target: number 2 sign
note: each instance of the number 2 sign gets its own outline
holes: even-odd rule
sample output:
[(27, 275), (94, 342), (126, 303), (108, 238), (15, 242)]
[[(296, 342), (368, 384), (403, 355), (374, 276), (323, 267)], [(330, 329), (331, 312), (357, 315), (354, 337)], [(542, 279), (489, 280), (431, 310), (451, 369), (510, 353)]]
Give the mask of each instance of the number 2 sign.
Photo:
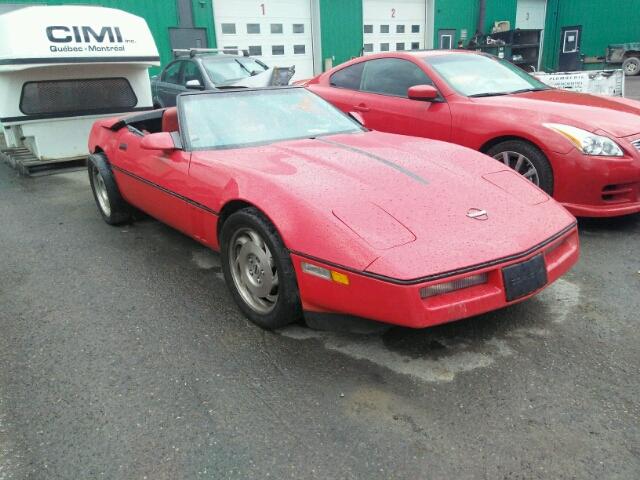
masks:
[(391, 18), (396, 18), (396, 10), (397, 9), (393, 8), (391, 10)]

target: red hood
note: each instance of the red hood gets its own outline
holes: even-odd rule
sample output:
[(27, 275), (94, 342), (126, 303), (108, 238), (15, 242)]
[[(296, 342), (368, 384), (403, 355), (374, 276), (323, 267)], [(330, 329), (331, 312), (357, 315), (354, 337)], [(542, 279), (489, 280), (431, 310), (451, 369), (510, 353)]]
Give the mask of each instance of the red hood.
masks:
[(532, 110), (538, 113), (542, 122), (564, 123), (594, 132), (598, 130), (602, 130), (615, 137), (626, 137), (640, 133), (640, 102), (634, 100), (585, 94), (556, 89), (536, 92), (474, 99), (474, 102), (493, 105), (497, 108), (510, 108)]
[[(343, 250), (347, 247), (345, 236), (355, 234), (368, 244), (371, 254), (368, 265), (347, 265), (366, 270), (395, 278), (408, 279), (439, 273), (520, 253), (544, 241), (574, 222), (573, 217), (562, 207), (537, 188), (498, 162), (470, 149), (437, 141), (375, 132), (361, 134), (341, 135), (310, 140), (293, 141), (262, 147), (234, 150), (233, 161), (238, 168), (249, 168), (269, 177), (269, 183), (293, 196), (296, 204), (307, 206), (318, 219), (329, 217), (334, 226), (344, 233), (337, 235)], [(286, 238), (287, 247), (340, 264), (338, 258), (326, 258), (326, 251), (316, 250), (317, 246), (297, 244), (298, 238)], [(485, 221), (469, 218), (466, 213), (473, 208), (487, 210), (489, 218)], [(328, 232), (316, 232), (326, 242), (335, 237)]]

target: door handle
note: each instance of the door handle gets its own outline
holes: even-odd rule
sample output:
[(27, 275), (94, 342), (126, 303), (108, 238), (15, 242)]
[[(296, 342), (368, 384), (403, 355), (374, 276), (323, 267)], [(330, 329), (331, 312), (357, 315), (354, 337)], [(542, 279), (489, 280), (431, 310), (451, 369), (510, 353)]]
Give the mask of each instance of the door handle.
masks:
[(365, 105), (367, 104), (360, 104), (360, 105), (353, 106), (354, 110), (361, 112), (369, 112), (370, 110), (370, 108)]

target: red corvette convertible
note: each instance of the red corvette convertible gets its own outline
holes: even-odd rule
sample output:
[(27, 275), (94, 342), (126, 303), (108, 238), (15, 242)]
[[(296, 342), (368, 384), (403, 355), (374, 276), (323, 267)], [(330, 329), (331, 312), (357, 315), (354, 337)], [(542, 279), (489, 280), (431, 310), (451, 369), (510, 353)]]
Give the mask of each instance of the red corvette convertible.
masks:
[(550, 88), (508, 62), (484, 54), (460, 51), (430, 51), (426, 52), (390, 52), (359, 58), (339, 66), (307, 82), (308, 88), (346, 112), (359, 111), (367, 127), (375, 130), (445, 140), (478, 150), (491, 156), (525, 176), (578, 216), (614, 216), (640, 212), (640, 102), (575, 93)]
[(471, 150), (442, 142), (369, 131), (305, 88), (270, 89), (190, 93), (179, 96), (177, 109), (158, 110), (121, 118), (97, 121), (90, 134), (89, 177), (98, 208), (108, 224), (130, 221), (130, 205), (144, 211), (215, 250), (220, 250), (224, 275), (234, 299), (247, 317), (264, 328), (277, 328), (304, 316), (352, 316), (412, 327), (424, 327), (475, 315), (527, 299), (566, 272), (577, 260), (579, 250), (575, 219), (549, 196), (501, 164)]

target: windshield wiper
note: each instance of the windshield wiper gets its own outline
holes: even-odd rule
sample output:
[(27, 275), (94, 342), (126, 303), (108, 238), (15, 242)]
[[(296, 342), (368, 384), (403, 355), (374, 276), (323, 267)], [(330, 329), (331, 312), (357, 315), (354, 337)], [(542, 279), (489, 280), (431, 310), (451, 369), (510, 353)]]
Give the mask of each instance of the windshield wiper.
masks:
[(236, 59), (234, 59), (241, 67), (244, 70), (251, 76), (252, 76), (252, 71), (250, 70), (242, 64), (243, 63)]
[(531, 92), (542, 91), (548, 90), (548, 88), (545, 88), (538, 87), (534, 88), (526, 88), (508, 92), (508, 94), (515, 94)]
[(499, 96), (503, 96), (508, 94), (512, 92), (484, 92), (486, 93), (481, 93), (469, 95), (469, 97), (473, 98), (484, 97)]

